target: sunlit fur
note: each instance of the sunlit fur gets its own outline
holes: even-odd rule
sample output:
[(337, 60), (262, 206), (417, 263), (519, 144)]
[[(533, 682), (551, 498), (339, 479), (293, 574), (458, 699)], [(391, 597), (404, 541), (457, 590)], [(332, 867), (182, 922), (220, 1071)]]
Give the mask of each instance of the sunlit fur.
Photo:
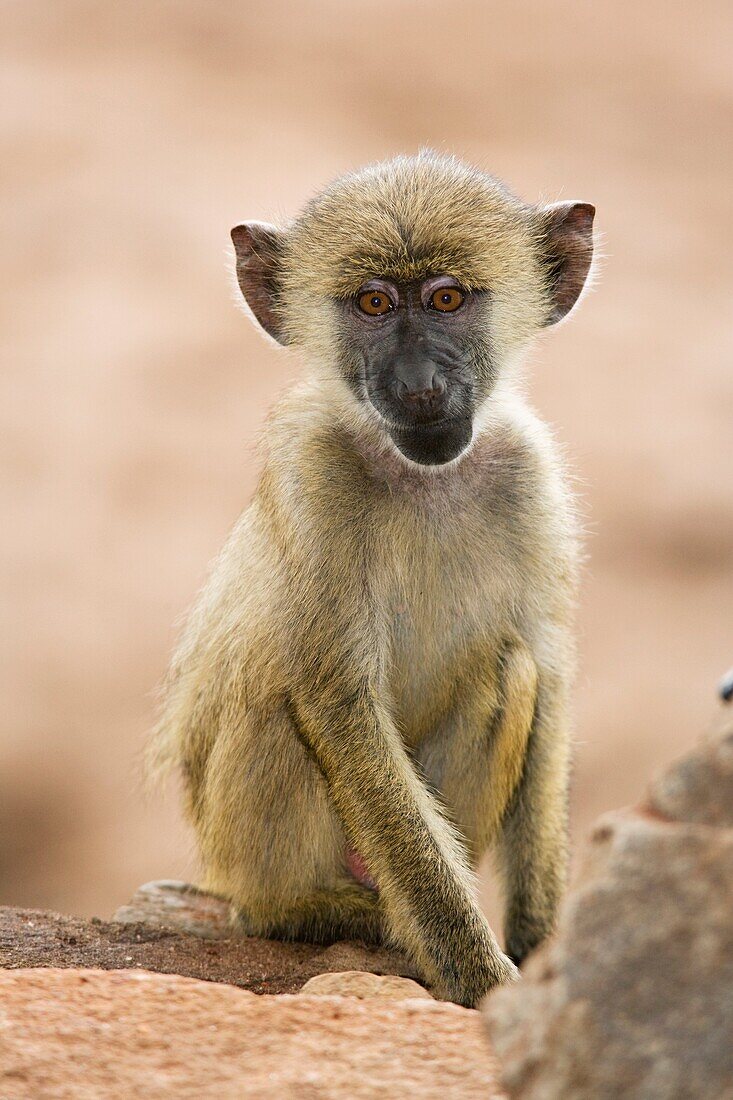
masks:
[[(567, 691), (572, 672), (576, 545), (573, 511), (551, 436), (525, 405), (509, 367), (545, 322), (550, 294), (543, 253), (543, 211), (520, 203), (495, 181), (453, 161), (426, 154), (367, 169), (334, 184), (285, 232), (277, 278), (278, 308), (290, 342), (302, 350), (309, 374), (272, 412), (263, 436), (264, 467), (254, 500), (237, 524), (189, 618), (170, 671), (155, 753), (181, 767), (204, 867), (203, 885), (231, 900), (241, 927), (252, 933), (327, 941), (336, 938), (388, 939), (405, 949), (438, 995), (474, 1005), (492, 985), (515, 976), (476, 903), (473, 870), (489, 846), (498, 853), (506, 889), (505, 949), (519, 960), (552, 930), (565, 875), (568, 742)], [(485, 340), (496, 376), (466, 453), (444, 466), (423, 468), (402, 458), (343, 378), (336, 298), (353, 293), (367, 276), (406, 278), (437, 270), (452, 273), (467, 287), (490, 287), (492, 303)], [(349, 845), (360, 853), (380, 889), (378, 894), (352, 879), (346, 866)]]

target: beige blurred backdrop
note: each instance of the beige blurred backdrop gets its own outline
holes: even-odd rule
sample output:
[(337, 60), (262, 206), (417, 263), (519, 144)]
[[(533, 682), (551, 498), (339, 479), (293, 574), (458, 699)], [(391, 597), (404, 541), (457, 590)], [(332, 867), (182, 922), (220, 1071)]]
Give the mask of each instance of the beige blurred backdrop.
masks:
[(145, 800), (138, 763), (176, 627), (230, 526), (251, 495), (258, 469), (252, 444), (267, 408), (301, 365), (265, 342), (236, 308), (228, 267), (228, 230), (238, 219), (287, 217), (330, 178), (361, 163), (425, 145), (456, 153), (498, 174), (528, 200), (578, 198), (596, 203), (605, 259), (597, 288), (568, 324), (548, 334), (530, 358), (532, 400), (567, 448), (586, 516), (588, 558), (580, 611), (582, 665), (578, 685), (573, 820), (575, 848), (597, 813), (638, 797), (650, 770), (691, 744), (714, 715), (716, 680), (733, 661), (733, 213), (731, 204), (733, 61), (729, 2), (411, 2), (156, 0), (138, 2), (0, 2), (2, 425), (2, 652), (0, 662), (0, 902), (106, 915), (147, 878), (196, 876), (196, 863), (175, 792)]

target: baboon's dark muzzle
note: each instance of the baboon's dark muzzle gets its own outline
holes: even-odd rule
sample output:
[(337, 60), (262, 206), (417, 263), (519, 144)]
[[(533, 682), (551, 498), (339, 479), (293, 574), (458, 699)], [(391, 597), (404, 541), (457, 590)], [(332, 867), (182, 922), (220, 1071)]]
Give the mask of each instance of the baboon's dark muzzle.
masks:
[(367, 397), (384, 422), (385, 429), (400, 452), (416, 463), (427, 465), (443, 464), (457, 457), (468, 445), (472, 437), (473, 401), (473, 373), (465, 351), (444, 334), (437, 339), (413, 322), (411, 326), (404, 325), (368, 349), (364, 363), (364, 379)]

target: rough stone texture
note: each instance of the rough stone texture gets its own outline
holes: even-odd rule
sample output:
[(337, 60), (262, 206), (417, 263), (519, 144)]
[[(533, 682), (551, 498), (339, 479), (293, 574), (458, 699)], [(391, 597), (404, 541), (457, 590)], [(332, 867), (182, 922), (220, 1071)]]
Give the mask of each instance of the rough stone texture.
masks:
[(300, 991), (300, 995), (319, 996), (346, 996), (362, 999), (378, 999), (401, 1000), (416, 998), (423, 999), (432, 999), (431, 994), (416, 982), (408, 978), (389, 975), (382, 976), (362, 971), (347, 971), (339, 973), (320, 974), (308, 980)]
[(5, 1100), (155, 1100), (277, 1098), (358, 1100), (363, 1097), (475, 1100), (501, 1100), (493, 1063), (477, 1013), (451, 1004), (429, 1000), (363, 1002), (347, 997), (257, 997), (232, 987), (147, 972), (43, 969), (0, 972), (2, 1039), (0, 1046), (0, 1096)]
[(112, 918), (115, 923), (143, 923), (151, 927), (164, 927), (211, 939), (231, 937), (230, 906), (225, 900), (206, 893), (188, 883), (172, 880), (161, 880), (146, 883), (138, 889), (130, 902), (116, 911)]
[(733, 1098), (733, 827), (733, 785), (731, 781), (732, 726), (731, 722), (652, 784), (648, 801), (637, 810), (607, 815), (596, 825), (580, 883), (567, 900), (558, 937), (526, 964), (524, 982), (492, 993), (484, 1009), (489, 1032), (502, 1064), (502, 1082), (511, 1096), (523, 1100), (616, 1100), (692, 1100)]
[(677, 821), (733, 828), (733, 722), (729, 719), (694, 752), (666, 771), (652, 783), (649, 794), (649, 809)]
[(51, 967), (88, 967), (106, 969), (142, 968), (163, 973), (179, 974), (210, 981), (224, 982), (260, 993), (296, 993), (309, 978), (322, 973), (359, 970), (382, 974), (415, 976), (409, 964), (396, 953), (355, 943), (339, 943), (326, 947), (301, 943), (286, 943), (249, 937), (222, 939), (207, 938), (146, 923), (125, 923), (90, 921), (37, 910), (24, 910), (0, 907), (0, 968)]

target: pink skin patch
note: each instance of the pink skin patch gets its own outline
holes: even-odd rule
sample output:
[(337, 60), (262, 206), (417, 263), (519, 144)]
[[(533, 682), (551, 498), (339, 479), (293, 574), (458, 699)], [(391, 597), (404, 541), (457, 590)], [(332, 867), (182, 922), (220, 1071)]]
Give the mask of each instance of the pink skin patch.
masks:
[(351, 849), (347, 849), (346, 856), (346, 864), (349, 871), (355, 880), (362, 885), (373, 890), (378, 890), (377, 884), (370, 874), (365, 862), (359, 853)]

